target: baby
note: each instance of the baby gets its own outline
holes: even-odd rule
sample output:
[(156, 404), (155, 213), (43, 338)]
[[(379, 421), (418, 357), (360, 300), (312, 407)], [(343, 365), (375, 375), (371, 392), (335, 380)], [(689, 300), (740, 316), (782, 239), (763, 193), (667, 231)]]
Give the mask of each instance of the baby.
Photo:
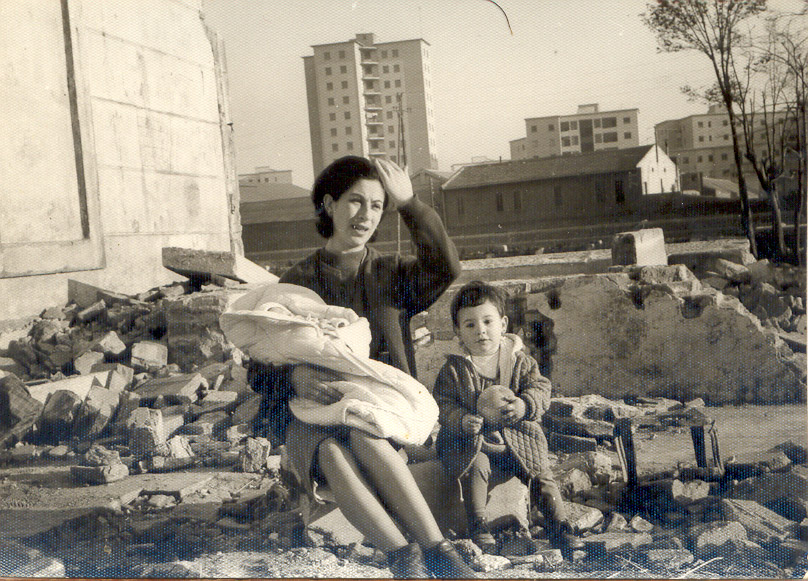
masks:
[(258, 362), (277, 365), (306, 363), (334, 371), (336, 379), (328, 384), (343, 394), (339, 401), (326, 405), (296, 396), (289, 401), (289, 409), (302, 422), (321, 425), (342, 425), (358, 428), (379, 437), (389, 438), (401, 444), (422, 444), (429, 436), (437, 420), (437, 405), (428, 390), (408, 374), (394, 367), (369, 358), (370, 332), (368, 321), (348, 308), (326, 305), (318, 295), (307, 288), (285, 283), (278, 283), (255, 289), (236, 300), (219, 319), (227, 339)]

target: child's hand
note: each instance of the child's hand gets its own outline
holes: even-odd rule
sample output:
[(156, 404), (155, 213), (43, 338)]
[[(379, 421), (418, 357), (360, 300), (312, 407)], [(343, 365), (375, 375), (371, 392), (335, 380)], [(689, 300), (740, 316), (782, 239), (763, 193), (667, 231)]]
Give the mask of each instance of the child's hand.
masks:
[(461, 420), (461, 428), (463, 432), (468, 435), (475, 435), (479, 433), (483, 426), (483, 417), (475, 414), (465, 414)]
[(502, 420), (504, 424), (509, 425), (515, 424), (524, 418), (526, 414), (526, 405), (524, 400), (519, 397), (514, 395), (512, 399), (505, 405), (501, 408)]

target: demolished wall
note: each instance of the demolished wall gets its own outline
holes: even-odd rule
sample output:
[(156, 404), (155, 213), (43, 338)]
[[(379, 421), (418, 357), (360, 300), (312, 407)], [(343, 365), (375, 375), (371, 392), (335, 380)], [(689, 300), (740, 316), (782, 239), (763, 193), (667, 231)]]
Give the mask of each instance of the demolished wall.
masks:
[(7, 139), (0, 140), (0, 158), (9, 177), (0, 186), (4, 223), (17, 225), (0, 237), (0, 297), (0, 320), (31, 316), (51, 305), (66, 303), (68, 278), (131, 294), (181, 278), (162, 267), (161, 249), (169, 245), (214, 250), (238, 250), (238, 193), (230, 143), (224, 82), (216, 41), (201, 20), (201, 0), (151, 0), (147, 3), (76, 1), (60, 3), (25, 0), (0, 7), (2, 45), (13, 60), (9, 65), (0, 100), (5, 110), (17, 111)]
[[(750, 402), (776, 403), (805, 401), (805, 354), (794, 353), (770, 325), (766, 326), (736, 298), (699, 281), (684, 265), (665, 267), (626, 267), (623, 272), (498, 283), (511, 295), (510, 315), (513, 329), (523, 331), (545, 373), (551, 377), (556, 395), (575, 396), (593, 393), (616, 399), (637, 395), (666, 397), (684, 401), (700, 397), (713, 404)], [(421, 355), (420, 379), (430, 386), (443, 359), (442, 353), (456, 349), (449, 312), (450, 291), (431, 309), (425, 321), (436, 343)], [(753, 288), (766, 288), (761, 280), (753, 287), (747, 279), (746, 290), (735, 290), (736, 294), (754, 295)]]

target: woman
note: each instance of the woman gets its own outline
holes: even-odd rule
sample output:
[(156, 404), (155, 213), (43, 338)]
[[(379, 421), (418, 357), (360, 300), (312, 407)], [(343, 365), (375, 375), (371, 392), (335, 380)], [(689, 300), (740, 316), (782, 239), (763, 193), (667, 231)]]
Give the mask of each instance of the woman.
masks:
[[(391, 161), (347, 156), (334, 161), (316, 179), (312, 194), (319, 232), (327, 241), (325, 246), (290, 269), (280, 280), (315, 290), (327, 304), (348, 307), (368, 319), (371, 329), (371, 356), (415, 376), (414, 352), (409, 325), (411, 317), (429, 307), (459, 275), (460, 266), (456, 251), (435, 211), (415, 198), (407, 174)], [(253, 374), (256, 390), (267, 394), (268, 419), (275, 437), (286, 444), (290, 462), (308, 492), (315, 500), (317, 484), (327, 482), (343, 514), (373, 545), (387, 552), (391, 570), (396, 578), (446, 577), (471, 578), (476, 576), (442, 534), (403, 458), (388, 440), (343, 427), (328, 428), (302, 423), (289, 414), (288, 399), (293, 394), (327, 405), (339, 400), (340, 393), (327, 385), (333, 377), (326, 370), (307, 365), (256, 368)], [(374, 236), (387, 204), (395, 207), (409, 230), (418, 257), (384, 256), (366, 245)]]

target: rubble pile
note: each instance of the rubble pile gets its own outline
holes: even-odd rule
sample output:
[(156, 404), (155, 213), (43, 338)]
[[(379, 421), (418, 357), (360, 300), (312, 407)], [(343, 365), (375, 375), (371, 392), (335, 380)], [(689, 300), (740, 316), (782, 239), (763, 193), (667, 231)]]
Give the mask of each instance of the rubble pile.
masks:
[[(66, 521), (45, 533), (0, 543), (9, 559), (0, 562), (2, 576), (222, 577), (313, 576), (315, 570), (336, 577), (386, 576), (385, 554), (352, 540), (323, 520), (310, 522), (302, 499), (283, 468), (283, 448), (272, 448), (257, 422), (262, 400), (248, 385), (244, 356), (223, 338), (217, 319), (232, 299), (250, 287), (220, 276), (192, 277), (187, 282), (170, 284), (131, 297), (71, 281), (69, 305), (45, 309), (24, 332), (1, 342), (0, 361), (0, 464), (7, 468), (47, 462), (65, 464), (72, 486), (108, 486), (144, 475), (190, 475), (177, 486), (135, 487), (120, 496), (112, 506)], [(780, 577), (803, 576), (808, 570), (808, 469), (804, 443), (787, 442), (749, 457), (722, 458), (715, 442), (710, 463), (699, 457), (694, 425), (704, 439), (713, 426), (704, 399), (652, 397), (647, 394), (569, 394), (554, 398), (544, 420), (556, 476), (567, 500), (572, 523), (586, 547), (565, 555), (550, 546), (538, 512), (525, 523), (514, 517), (496, 520), (497, 554), (485, 554), (469, 540), (450, 535), (473, 567), (485, 576), (531, 577), (542, 571), (574, 576), (597, 571), (661, 577), (698, 575)], [(674, 289), (723, 286), (721, 296), (737, 297), (773, 331), (805, 333), (804, 283), (780, 267), (758, 263), (747, 266), (716, 261), (699, 271), (702, 283), (673, 266), (657, 277), (642, 297), (646, 310), (653, 311), (654, 291), (669, 299)], [(545, 328), (560, 333), (569, 322), (559, 312), (576, 301), (575, 288), (556, 285), (529, 293), (521, 321), (529, 326), (531, 313), (542, 313)], [(695, 460), (686, 453), (676, 467), (663, 469), (631, 451), (649, 448), (670, 435), (693, 436)], [(636, 288), (648, 269), (621, 275), (633, 314), (638, 313)], [(629, 333), (640, 328), (634, 318), (623, 321), (624, 353), (631, 351)], [(410, 453), (411, 463), (435, 462), (432, 448)], [(434, 348), (431, 328), (419, 334), (419, 352)], [(672, 273), (680, 278), (661, 288), (657, 278)], [(243, 480), (214, 482), (227, 474), (239, 475)], [(432, 319), (422, 316), (416, 326)]]

